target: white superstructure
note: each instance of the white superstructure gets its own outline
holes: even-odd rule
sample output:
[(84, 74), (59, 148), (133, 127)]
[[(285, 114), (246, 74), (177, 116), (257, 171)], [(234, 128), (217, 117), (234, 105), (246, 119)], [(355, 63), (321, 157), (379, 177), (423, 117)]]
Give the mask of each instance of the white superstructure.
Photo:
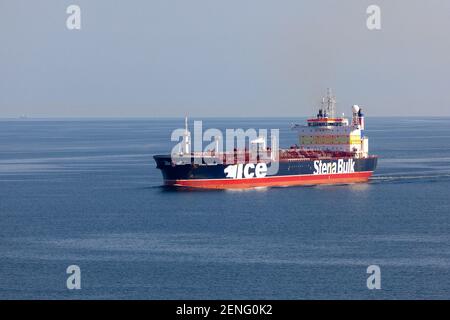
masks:
[(358, 157), (362, 158), (368, 156), (368, 138), (364, 137), (363, 133), (364, 127), (364, 116), (360, 107), (355, 104), (352, 108), (352, 120), (350, 124), (348, 119), (343, 117), (335, 117), (335, 97), (331, 95), (331, 91), (329, 89), (326, 97), (322, 99), (322, 105), (316, 117), (307, 120), (307, 125), (295, 125), (294, 129), (298, 131), (300, 148), (308, 150), (333, 151), (342, 152), (352, 152)]

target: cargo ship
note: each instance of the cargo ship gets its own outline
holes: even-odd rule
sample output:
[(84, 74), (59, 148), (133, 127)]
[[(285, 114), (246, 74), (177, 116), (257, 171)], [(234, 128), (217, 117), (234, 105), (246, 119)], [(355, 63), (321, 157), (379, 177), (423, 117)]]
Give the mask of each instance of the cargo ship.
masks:
[(267, 141), (262, 136), (250, 142), (253, 152), (246, 148), (242, 150), (235, 149), (230, 151), (211, 150), (207, 152), (191, 152), (191, 139), (186, 120), (185, 131), (182, 141), (182, 147), (176, 157), (172, 154), (154, 156), (158, 168), (162, 172), (164, 185), (185, 188), (224, 189), (268, 187), (281, 187), (305, 185), (330, 184), (342, 184), (367, 182), (375, 170), (378, 156), (369, 154), (368, 138), (364, 135), (365, 121), (362, 108), (357, 105), (352, 106), (352, 118), (336, 117), (335, 112), (336, 100), (329, 89), (327, 95), (322, 100), (321, 106), (316, 116), (307, 119), (306, 124), (298, 124), (292, 125), (291, 129), (298, 133), (298, 143), (286, 149), (278, 148), (276, 140), (272, 139), (271, 147), (266, 147)]

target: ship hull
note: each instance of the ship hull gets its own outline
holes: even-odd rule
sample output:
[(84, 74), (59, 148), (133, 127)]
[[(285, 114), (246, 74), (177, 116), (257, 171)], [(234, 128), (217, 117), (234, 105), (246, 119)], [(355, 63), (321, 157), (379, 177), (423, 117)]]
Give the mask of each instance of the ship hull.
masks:
[(227, 168), (234, 165), (220, 164), (211, 165), (188, 163), (174, 166), (169, 155), (154, 156), (158, 169), (162, 170), (164, 184), (168, 186), (192, 188), (219, 189), (238, 189), (262, 187), (280, 187), (325, 184), (341, 184), (367, 182), (377, 165), (377, 158), (373, 156), (364, 159), (352, 158), (341, 159), (336, 158), (326, 159), (304, 159), (296, 161), (281, 161), (277, 162), (278, 169), (276, 173), (264, 172), (256, 177), (254, 170), (256, 164), (250, 164), (251, 169), (245, 168), (246, 164), (242, 164), (236, 168), (233, 178), (227, 172)]

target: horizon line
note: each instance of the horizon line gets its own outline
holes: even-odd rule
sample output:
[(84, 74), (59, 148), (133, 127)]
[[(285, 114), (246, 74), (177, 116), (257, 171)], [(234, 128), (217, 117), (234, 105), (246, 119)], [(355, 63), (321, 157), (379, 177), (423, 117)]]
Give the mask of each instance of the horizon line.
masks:
[[(95, 119), (112, 120), (125, 119), (136, 120), (143, 119), (141, 120), (174, 119), (183, 119), (187, 116), (181, 115), (179, 116), (36, 116), (28, 117), (30, 116), (4, 117), (0, 117), (0, 121), (9, 120), (18, 120), (22, 121), (33, 120), (86, 120)], [(243, 118), (252, 119), (275, 119), (298, 118), (314, 118), (310, 115), (286, 116), (212, 116), (207, 116), (195, 115), (186, 117), (191, 118), (222, 119), (239, 119)], [(406, 116), (402, 115), (373, 115), (365, 118), (450, 118), (450, 115), (410, 115)], [(344, 116), (344, 118), (351, 118), (351, 116)]]

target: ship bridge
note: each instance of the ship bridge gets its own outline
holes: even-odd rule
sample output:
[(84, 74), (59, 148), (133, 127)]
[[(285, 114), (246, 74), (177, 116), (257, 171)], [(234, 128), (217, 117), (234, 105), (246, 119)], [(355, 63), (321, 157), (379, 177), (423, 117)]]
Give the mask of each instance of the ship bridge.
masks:
[(323, 118), (316, 118), (308, 119), (307, 122), (307, 126), (312, 127), (326, 127), (330, 126), (332, 127), (343, 126), (348, 125), (348, 119), (344, 118), (325, 118), (321, 117)]
[(292, 128), (298, 131), (300, 148), (313, 151), (351, 152), (360, 157), (366, 157), (368, 154), (368, 139), (363, 136), (364, 124), (364, 119), (361, 108), (355, 105), (352, 108), (353, 117), (350, 124), (348, 118), (335, 116), (335, 107), (336, 101), (335, 97), (331, 95), (331, 91), (328, 89), (327, 96), (322, 99), (322, 105), (317, 114), (314, 118), (307, 119), (306, 125), (296, 125)]

